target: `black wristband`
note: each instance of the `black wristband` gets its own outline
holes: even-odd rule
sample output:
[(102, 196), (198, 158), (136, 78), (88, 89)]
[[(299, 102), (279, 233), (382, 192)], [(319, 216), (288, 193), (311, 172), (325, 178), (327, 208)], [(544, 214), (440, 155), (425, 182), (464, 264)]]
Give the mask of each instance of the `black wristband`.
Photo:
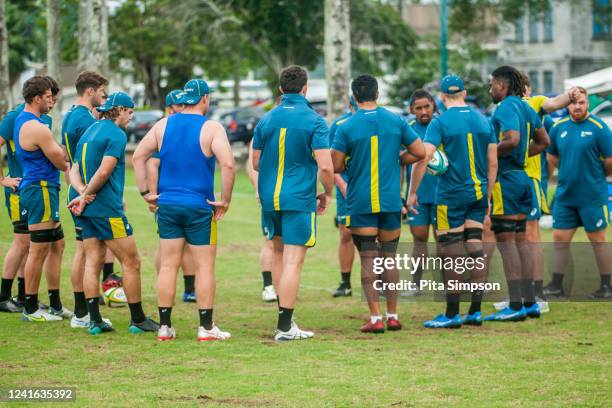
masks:
[(145, 192), (140, 192), (141, 196), (143, 196), (143, 197), (150, 193), (150, 191), (148, 190), (143, 191)]

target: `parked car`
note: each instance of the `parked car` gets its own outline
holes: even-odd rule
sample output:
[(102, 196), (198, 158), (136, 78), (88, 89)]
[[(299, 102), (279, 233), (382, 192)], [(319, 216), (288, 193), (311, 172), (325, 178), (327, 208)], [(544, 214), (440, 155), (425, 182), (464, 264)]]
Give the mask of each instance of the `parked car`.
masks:
[(217, 120), (225, 127), (229, 140), (231, 144), (241, 142), (245, 144), (249, 144), (253, 136), (255, 127), (261, 118), (265, 115), (265, 111), (259, 107), (238, 107), (240, 108), (225, 109), (219, 108), (211, 115), (211, 119)]
[(143, 110), (141, 111), (135, 111), (131, 120), (126, 129), (127, 138), (129, 143), (138, 143), (157, 121), (164, 116), (164, 112), (160, 110)]

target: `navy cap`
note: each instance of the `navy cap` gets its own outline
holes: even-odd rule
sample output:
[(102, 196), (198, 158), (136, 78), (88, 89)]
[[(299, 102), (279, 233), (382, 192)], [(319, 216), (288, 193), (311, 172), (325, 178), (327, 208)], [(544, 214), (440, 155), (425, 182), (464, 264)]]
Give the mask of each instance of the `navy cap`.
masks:
[(183, 100), (183, 104), (193, 105), (197, 104), (203, 96), (208, 95), (210, 91), (208, 84), (203, 79), (190, 79), (185, 85), (183, 91), (184, 91)]
[(440, 82), (440, 88), (442, 93), (451, 94), (455, 94), (462, 91), (465, 89), (463, 80), (459, 76), (451, 74), (444, 77)]
[(166, 107), (168, 107), (172, 105), (183, 104), (184, 91), (179, 89), (176, 89), (171, 91), (166, 95), (165, 102)]
[(130, 96), (123, 92), (117, 92), (108, 96), (103, 106), (97, 107), (97, 111), (103, 112), (108, 111), (114, 107), (121, 107), (134, 108), (134, 102)]

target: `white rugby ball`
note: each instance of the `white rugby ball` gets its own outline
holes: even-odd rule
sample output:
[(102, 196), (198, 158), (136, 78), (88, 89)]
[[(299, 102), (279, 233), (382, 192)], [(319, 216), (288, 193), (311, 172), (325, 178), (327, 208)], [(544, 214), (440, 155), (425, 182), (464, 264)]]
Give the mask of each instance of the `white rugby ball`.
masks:
[(106, 303), (108, 307), (125, 307), (127, 304), (127, 298), (124, 291), (123, 287), (113, 287), (105, 291), (103, 296)]
[(448, 169), (448, 160), (444, 152), (438, 149), (434, 154), (427, 166), (426, 171), (430, 174), (437, 176), (445, 174)]

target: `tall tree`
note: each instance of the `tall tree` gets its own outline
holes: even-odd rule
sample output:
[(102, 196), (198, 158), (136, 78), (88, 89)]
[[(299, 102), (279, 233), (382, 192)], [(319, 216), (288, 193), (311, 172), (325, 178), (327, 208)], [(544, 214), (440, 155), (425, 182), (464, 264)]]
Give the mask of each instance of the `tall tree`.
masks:
[(351, 72), (351, 53), (349, 11), (349, 0), (325, 0), (325, 10), (324, 52), (326, 80), (328, 90), (327, 105), (328, 119), (332, 120), (340, 115), (345, 109), (346, 105), (348, 84), (350, 80)]
[(79, 24), (78, 28), (79, 38), (79, 51), (78, 66), (79, 70), (94, 70), (108, 76), (109, 70), (108, 26), (108, 12), (105, 0), (81, 0), (79, 4)]
[[(60, 0), (47, 0), (47, 73), (58, 82), (60, 89), (62, 85), (60, 65), (61, 61), (61, 55), (60, 34), (61, 30), (60, 9)], [(61, 116), (62, 106), (62, 95), (60, 95), (56, 104), (51, 114), (54, 124), (54, 135), (59, 139), (60, 131)]]
[(9, 108), (11, 96), (9, 76), (9, 66), (8, 43), (8, 34), (6, 22), (6, 7), (5, 0), (0, 0), (0, 118), (4, 117)]

